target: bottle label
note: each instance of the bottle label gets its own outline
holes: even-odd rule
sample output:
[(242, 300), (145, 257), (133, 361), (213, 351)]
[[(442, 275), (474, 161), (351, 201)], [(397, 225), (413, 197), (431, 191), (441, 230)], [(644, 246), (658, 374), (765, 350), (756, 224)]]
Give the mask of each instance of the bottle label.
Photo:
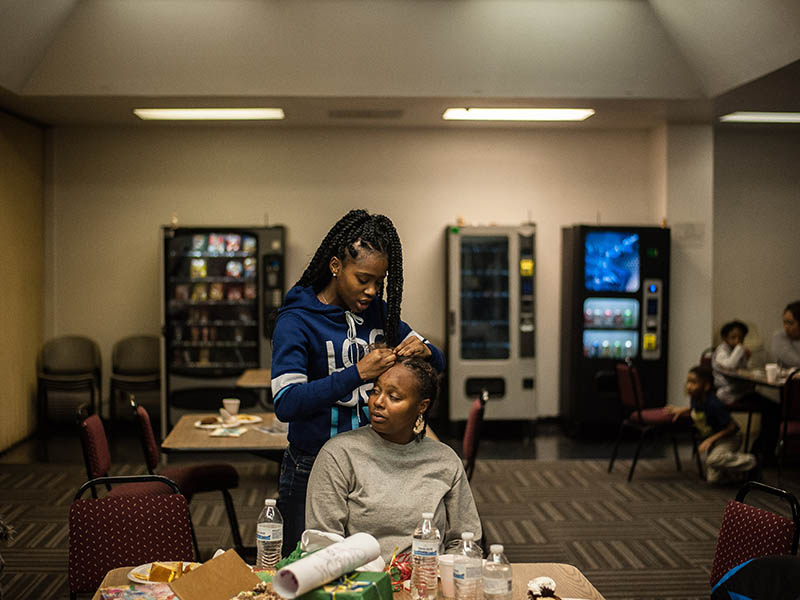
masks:
[(439, 543), (437, 540), (420, 540), (414, 539), (412, 542), (412, 555), (423, 557), (432, 557), (438, 555)]
[(257, 526), (257, 541), (282, 541), (282, 524), (266, 523), (259, 523)]
[(494, 579), (485, 577), (483, 582), (485, 593), (490, 594), (505, 594), (512, 591), (512, 579)]
[(461, 581), (468, 580), (479, 579), (482, 575), (482, 561), (471, 559), (469, 560), (455, 561), (454, 566), (454, 579), (463, 580)]

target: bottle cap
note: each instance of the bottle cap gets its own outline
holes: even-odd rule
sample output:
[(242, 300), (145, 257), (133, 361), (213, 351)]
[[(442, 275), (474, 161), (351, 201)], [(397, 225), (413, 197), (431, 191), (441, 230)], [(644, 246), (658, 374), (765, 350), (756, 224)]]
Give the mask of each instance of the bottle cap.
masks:
[(276, 500), (273, 498), (269, 498), (265, 499), (265, 505), (268, 506), (275, 506), (276, 504)]
[(504, 548), (502, 544), (494, 544), (490, 545), (490, 552), (494, 554), (499, 554), (503, 552)]
[(474, 537), (474, 533), (472, 532), (464, 532), (460, 535), (463, 540), (472, 540)]
[(434, 513), (430, 512), (423, 512), (422, 515), (423, 519), (432, 519), (434, 515)]

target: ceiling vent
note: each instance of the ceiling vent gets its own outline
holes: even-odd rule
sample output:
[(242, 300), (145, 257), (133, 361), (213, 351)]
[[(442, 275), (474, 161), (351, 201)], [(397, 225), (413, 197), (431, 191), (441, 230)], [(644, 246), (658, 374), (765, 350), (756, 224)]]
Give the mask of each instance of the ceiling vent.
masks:
[(331, 110), (327, 112), (330, 119), (401, 119), (405, 111), (401, 109), (348, 109), (342, 110)]

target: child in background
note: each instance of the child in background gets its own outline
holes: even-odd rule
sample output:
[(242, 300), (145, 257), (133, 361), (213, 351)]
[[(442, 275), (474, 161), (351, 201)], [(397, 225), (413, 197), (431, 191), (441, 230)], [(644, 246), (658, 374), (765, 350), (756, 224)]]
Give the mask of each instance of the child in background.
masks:
[(775, 450), (779, 435), (779, 404), (755, 392), (754, 383), (734, 379), (726, 375), (726, 371), (734, 372), (739, 369), (747, 368), (751, 354), (749, 349), (744, 346), (744, 341), (749, 329), (742, 321), (734, 320), (723, 325), (720, 332), (723, 341), (717, 346), (712, 357), (713, 381), (716, 391), (716, 395), (726, 406), (735, 402), (740, 403), (761, 414), (761, 430), (758, 437), (753, 444), (753, 451), (759, 456), (762, 465), (771, 466), (775, 464)]
[(739, 451), (742, 441), (742, 437), (737, 425), (732, 419), (726, 407), (716, 396), (713, 391), (713, 380), (711, 371), (705, 367), (696, 366), (689, 369), (685, 389), (690, 398), (690, 407), (666, 406), (665, 410), (673, 415), (673, 420), (677, 420), (681, 415), (690, 414), (701, 442), (698, 447), (699, 452), (706, 453), (706, 478), (708, 482), (718, 484), (743, 481), (749, 472), (757, 466), (755, 455)]

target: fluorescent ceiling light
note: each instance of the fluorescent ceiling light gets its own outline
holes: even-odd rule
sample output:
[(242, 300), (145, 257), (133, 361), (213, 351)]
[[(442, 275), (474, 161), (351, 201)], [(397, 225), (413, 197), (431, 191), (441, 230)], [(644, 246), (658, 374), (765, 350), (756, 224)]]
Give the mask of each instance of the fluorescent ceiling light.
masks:
[(720, 121), (725, 122), (756, 123), (800, 123), (800, 113), (796, 112), (756, 112), (739, 111), (720, 116)]
[(135, 115), (144, 120), (280, 120), (284, 118), (283, 109), (279, 108), (137, 108), (133, 110)]
[(595, 114), (594, 109), (582, 108), (447, 108), (442, 116), (444, 120), (478, 120), (501, 121), (582, 121)]

